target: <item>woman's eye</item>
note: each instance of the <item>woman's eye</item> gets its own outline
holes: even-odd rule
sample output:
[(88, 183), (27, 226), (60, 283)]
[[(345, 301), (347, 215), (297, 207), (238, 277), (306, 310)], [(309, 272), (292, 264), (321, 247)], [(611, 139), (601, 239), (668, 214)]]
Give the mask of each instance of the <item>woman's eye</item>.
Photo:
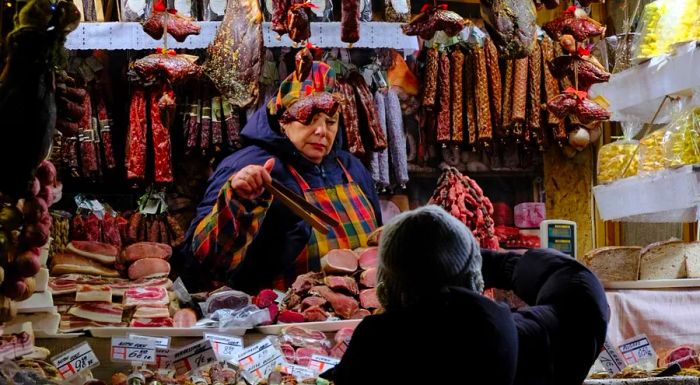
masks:
[(337, 123), (337, 120), (329, 119), (330, 120), (326, 120), (326, 124), (329, 125), (333, 125)]

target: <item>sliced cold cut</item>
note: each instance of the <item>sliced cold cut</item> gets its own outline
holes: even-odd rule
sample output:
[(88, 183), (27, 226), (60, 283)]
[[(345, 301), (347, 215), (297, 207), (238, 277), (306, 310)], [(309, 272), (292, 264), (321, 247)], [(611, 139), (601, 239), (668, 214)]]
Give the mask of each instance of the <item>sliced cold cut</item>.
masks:
[(188, 328), (194, 326), (197, 320), (196, 313), (191, 309), (188, 308), (179, 310), (174, 314), (173, 319), (174, 326), (180, 328)]
[(359, 266), (364, 270), (374, 267), (378, 266), (378, 247), (368, 247), (363, 250), (359, 255)]
[(365, 287), (372, 288), (376, 287), (377, 281), (377, 268), (373, 267), (366, 270), (361, 273), (360, 278), (360, 284)]
[(352, 250), (346, 249), (336, 249), (332, 250), (321, 259), (321, 266), (323, 271), (327, 274), (350, 274), (356, 271), (358, 267), (358, 256)]
[(67, 245), (67, 249), (75, 254), (106, 264), (113, 264), (115, 261), (119, 251), (115, 246), (106, 243), (91, 241), (72, 241)]
[(112, 303), (112, 292), (109, 286), (78, 285), (75, 300), (77, 302), (103, 302)]
[(57, 254), (53, 259), (51, 269), (51, 274), (54, 275), (69, 274), (73, 273), (107, 277), (119, 277), (119, 273), (115, 270), (107, 267), (91, 259), (70, 253)]
[(317, 322), (326, 321), (329, 315), (324, 309), (318, 306), (311, 306), (302, 312), (305, 322)]
[(125, 262), (132, 262), (146, 258), (155, 258), (167, 260), (172, 254), (172, 247), (166, 244), (154, 242), (138, 242), (126, 247), (123, 252), (123, 258)]
[(142, 287), (137, 288), (132, 288), (125, 291), (123, 300), (125, 307), (144, 305), (166, 305), (170, 302), (167, 291), (161, 287)]
[[(141, 305), (137, 307), (134, 313), (133, 318), (166, 318), (170, 316), (170, 314), (167, 306), (163, 305)], [(194, 326), (193, 322), (190, 326)], [(196, 323), (196, 316), (195, 321)]]
[(356, 282), (353, 278), (345, 276), (327, 276), (324, 280), (325, 285), (329, 287), (334, 290), (344, 292), (351, 295), (355, 295), (359, 294), (359, 290)]
[(150, 319), (146, 318), (142, 319), (133, 319), (129, 326), (132, 327), (173, 327), (173, 319), (169, 317), (164, 318), (158, 318)]
[(304, 299), (301, 303), (301, 308), (302, 310), (306, 310), (307, 308), (315, 306), (320, 307), (324, 306), (328, 301), (324, 298), (319, 296), (311, 296), (304, 298)]
[(170, 265), (166, 260), (155, 258), (144, 258), (133, 263), (128, 269), (128, 277), (133, 280), (145, 278), (167, 276), (170, 272)]
[(350, 319), (355, 312), (359, 309), (359, 303), (353, 298), (343, 294), (337, 293), (325, 286), (316, 286), (309, 291), (311, 292), (320, 295), (326, 299), (331, 305), (338, 316), (345, 319)]
[(360, 296), (360, 302), (363, 308), (368, 309), (377, 309), (382, 307), (377, 297), (376, 289), (372, 288), (373, 289), (366, 289), (361, 291)]

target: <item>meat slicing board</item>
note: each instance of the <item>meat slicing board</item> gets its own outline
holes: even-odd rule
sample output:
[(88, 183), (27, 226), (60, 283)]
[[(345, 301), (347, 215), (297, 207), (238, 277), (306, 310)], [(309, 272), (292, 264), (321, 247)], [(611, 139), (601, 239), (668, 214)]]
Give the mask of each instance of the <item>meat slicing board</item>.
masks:
[(313, 322), (293, 323), (279, 324), (264, 326), (260, 326), (256, 327), (256, 330), (263, 334), (272, 335), (279, 335), (284, 327), (297, 326), (310, 330), (326, 332), (335, 332), (344, 328), (354, 328), (362, 321), (359, 319), (352, 319), (350, 320), (331, 321)]
[(94, 337), (100, 338), (123, 337), (129, 334), (134, 334), (157, 337), (165, 336), (174, 337), (203, 337), (204, 333), (218, 333), (230, 335), (236, 335), (240, 336), (244, 335), (247, 329), (243, 328), (222, 329), (197, 327), (187, 328), (161, 327), (101, 327), (97, 328), (88, 328), (89, 333)]
[(604, 282), (605, 289), (610, 289), (614, 290), (621, 289), (633, 290), (648, 289), (686, 288), (696, 287), (700, 287), (700, 278), (687, 278), (685, 279), (672, 279), (650, 280), (626, 281)]

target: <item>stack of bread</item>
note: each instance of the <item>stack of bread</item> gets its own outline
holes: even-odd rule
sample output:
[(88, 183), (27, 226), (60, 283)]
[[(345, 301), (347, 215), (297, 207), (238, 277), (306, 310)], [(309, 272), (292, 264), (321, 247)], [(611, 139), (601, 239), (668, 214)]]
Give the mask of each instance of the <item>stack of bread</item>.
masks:
[(693, 278), (700, 278), (700, 242), (683, 242), (676, 239), (652, 244), (644, 248), (638, 247), (607, 247), (596, 249), (583, 256), (582, 261), (589, 268), (604, 282)]

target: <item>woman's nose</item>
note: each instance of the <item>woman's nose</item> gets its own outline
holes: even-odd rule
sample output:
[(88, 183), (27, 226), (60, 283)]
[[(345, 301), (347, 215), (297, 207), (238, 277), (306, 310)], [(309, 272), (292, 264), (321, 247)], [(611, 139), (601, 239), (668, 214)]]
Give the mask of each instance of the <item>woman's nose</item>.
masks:
[(314, 128), (314, 134), (317, 135), (321, 136), (325, 135), (326, 131), (327, 131), (327, 127), (324, 121), (320, 119), (320, 121), (314, 123), (313, 130)]

